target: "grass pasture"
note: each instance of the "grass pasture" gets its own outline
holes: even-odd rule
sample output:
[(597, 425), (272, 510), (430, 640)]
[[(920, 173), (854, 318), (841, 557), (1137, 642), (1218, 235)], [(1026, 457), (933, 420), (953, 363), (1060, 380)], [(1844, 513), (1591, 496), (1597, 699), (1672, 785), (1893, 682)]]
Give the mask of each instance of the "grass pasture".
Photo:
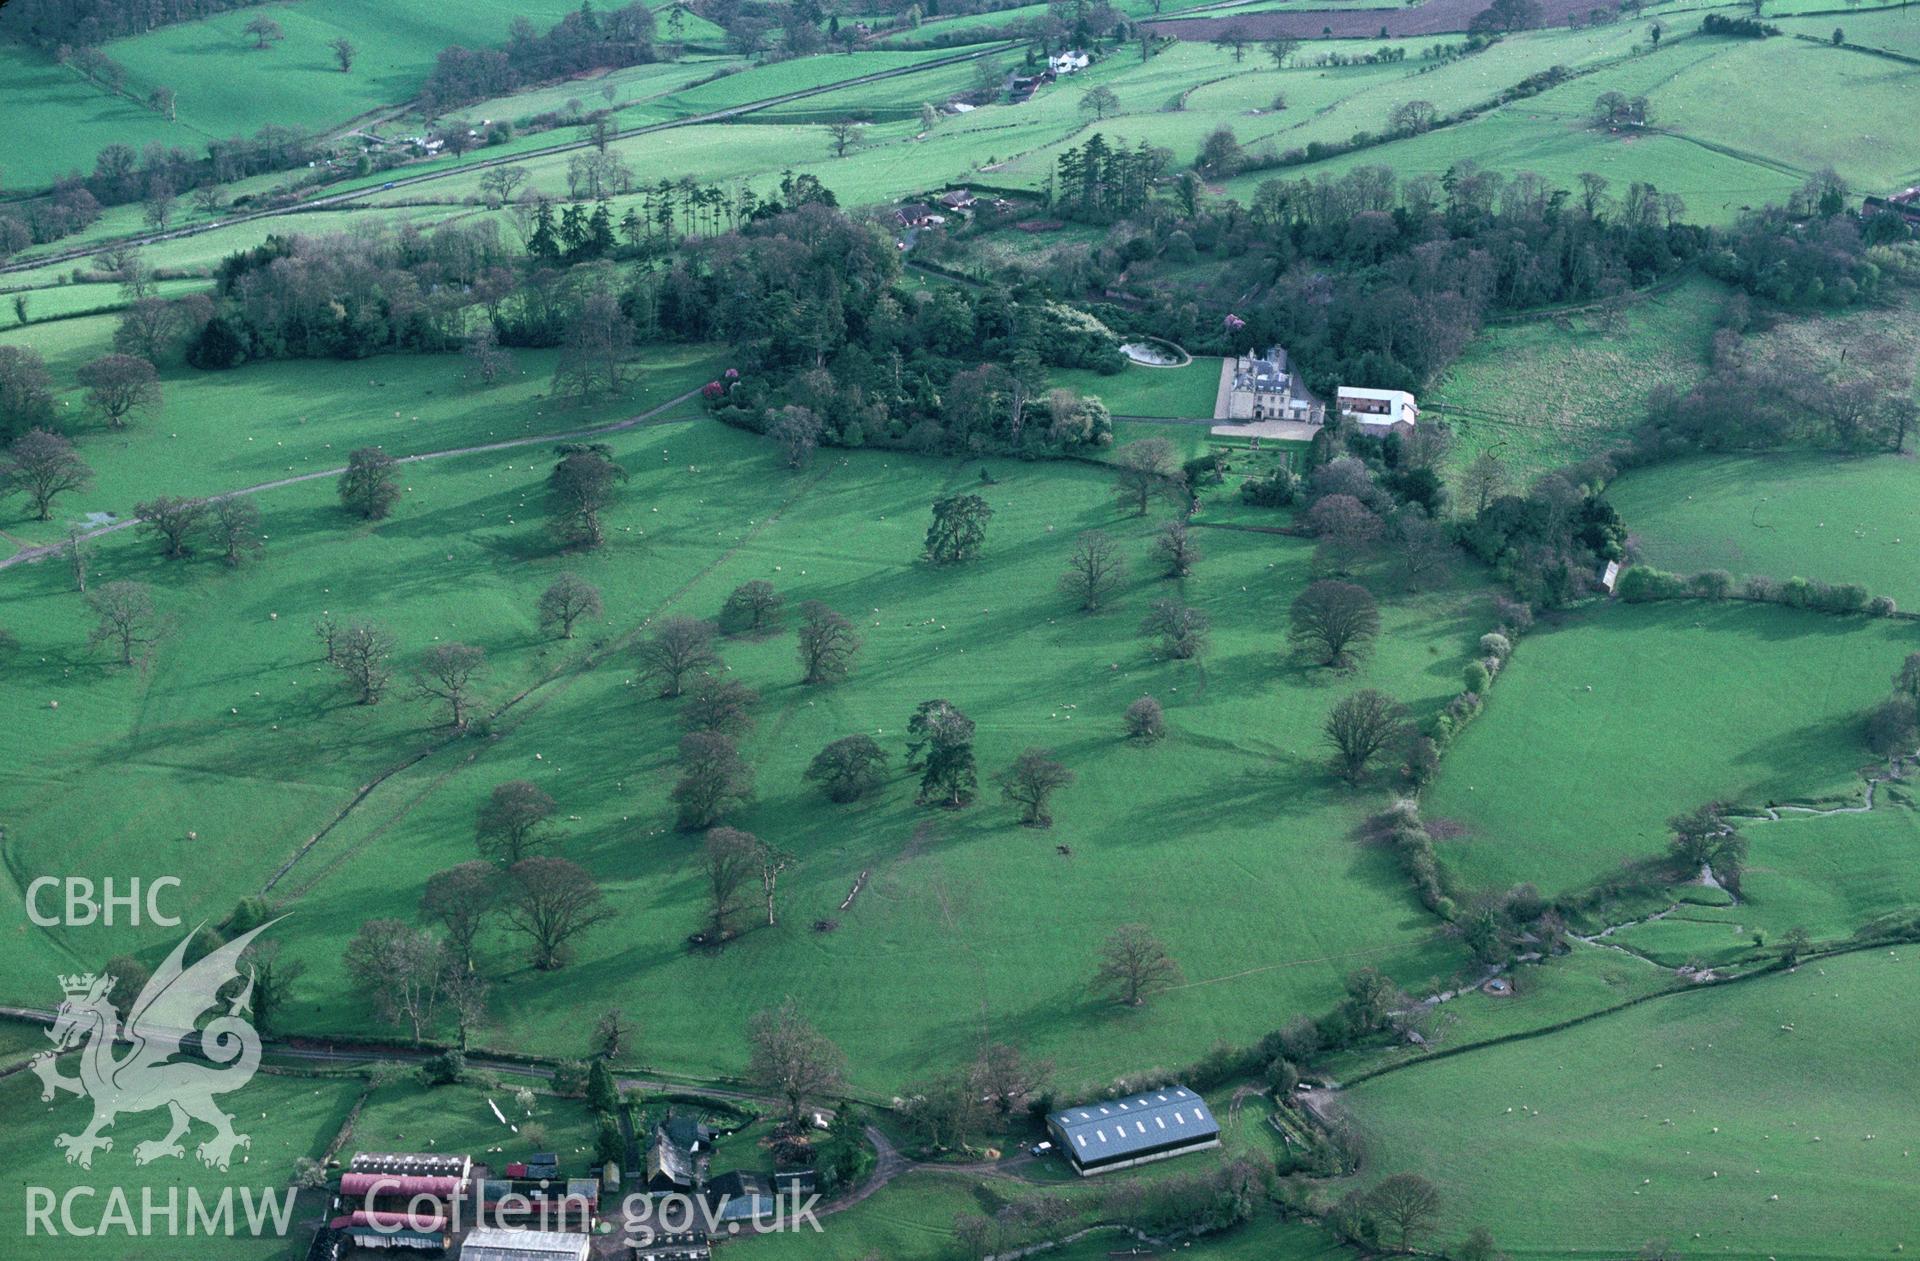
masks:
[(1611, 607), (1536, 630), (1519, 643), (1482, 716), (1457, 739), (1439, 779), (1423, 798), (1426, 817), (1459, 822), (1467, 835), (1442, 845), (1441, 854), (1473, 887), (1533, 881), (1549, 894), (1585, 884), (1623, 862), (1665, 853), (1667, 817), (1716, 799), (1752, 806), (1859, 791), (1858, 769), (1870, 760), (1859, 734), (1860, 715), (1881, 698), (1912, 637), (1901, 623), (1832, 618), (1770, 606), (1686, 604)]
[(1760, 456), (1707, 457), (1671, 462), (1628, 474), (1609, 492), (1647, 562), (1674, 572), (1720, 567), (1738, 575), (1799, 576), (1835, 583), (1853, 582), (1894, 598), (1903, 609), (1920, 603), (1920, 573), (1912, 554), (1920, 545), (1920, 468), (1907, 456), (1836, 457), (1823, 454), (1786, 453)]
[[(11, 1150), (5, 1174), (6, 1194), (0, 1200), (0, 1232), (12, 1239), (26, 1238), (28, 1187), (40, 1187), (62, 1196), (77, 1188), (90, 1188), (74, 1198), (73, 1217), (82, 1230), (99, 1227), (115, 1190), (125, 1194), (137, 1223), (145, 1193), (163, 1208), (171, 1194), (184, 1198), (192, 1188), (212, 1209), (224, 1189), (234, 1189), (236, 1218), (245, 1221), (239, 1195), (283, 1194), (290, 1181), (295, 1157), (318, 1157), (343, 1124), (362, 1084), (358, 1079), (317, 1079), (261, 1073), (239, 1091), (218, 1100), (233, 1116), (234, 1130), (249, 1137), (226, 1173), (206, 1167), (196, 1156), (192, 1146), (211, 1132), (197, 1121), (183, 1143), (187, 1154), (137, 1167), (133, 1150), (139, 1141), (162, 1138), (169, 1125), (164, 1109), (125, 1115), (107, 1132), (115, 1138), (113, 1149), (96, 1154), (91, 1171), (68, 1164), (54, 1136), (78, 1132), (88, 1123), (89, 1107), (71, 1095), (60, 1094), (53, 1103), (41, 1103), (39, 1080), (22, 1071), (0, 1079), (0, 1105), (6, 1109)], [(294, 1204), (287, 1237), (251, 1234), (188, 1234), (188, 1200), (180, 1199), (176, 1234), (165, 1236), (165, 1217), (155, 1219), (162, 1237), (142, 1239), (126, 1228), (87, 1238), (68, 1233), (56, 1209), (51, 1237), (44, 1226), (35, 1232), (32, 1255), (95, 1260), (103, 1256), (136, 1255), (162, 1261), (279, 1261), (304, 1256), (309, 1236), (305, 1223), (326, 1212), (325, 1196), (308, 1191)], [(62, 1072), (74, 1073), (70, 1056)]]
[(1457, 438), (1448, 459), (1461, 469), (1481, 453), (1491, 451), (1506, 465), (1516, 482), (1604, 449), (1626, 437), (1644, 418), (1648, 394), (1662, 383), (1687, 388), (1705, 374), (1713, 315), (1723, 295), (1720, 285), (1694, 276), (1667, 290), (1593, 311), (1493, 325), (1476, 338), (1421, 401), (1451, 425)]
[(1920, 1032), (1920, 1014), (1908, 999), (1917, 965), (1910, 949), (1814, 960), (1796, 972), (1659, 999), (1555, 1035), (1551, 1042), (1516, 1042), (1414, 1067), (1358, 1085), (1341, 1098), (1367, 1138), (1373, 1170), (1446, 1170), (1441, 1239), (1458, 1238), (1472, 1223), (1488, 1223), (1502, 1248), (1518, 1257), (1632, 1254), (1642, 1241), (1667, 1240), (1684, 1255), (1808, 1259), (1893, 1255), (1910, 1234), (1911, 1149), (1920, 1143), (1908, 1111), (1892, 1103), (1920, 1087), (1907, 1046)]
[[(779, 474), (765, 445), (707, 423), (680, 423), (612, 438), (633, 474), (604, 556), (553, 558), (538, 519), (539, 458), (511, 451), (418, 466), (397, 517), (371, 531), (350, 529), (320, 483), (263, 498), (272, 539), (264, 562), (232, 575), (204, 561), (165, 567), (144, 542), (119, 534), (99, 549), (102, 574), (153, 581), (180, 629), (148, 673), (109, 671), (74, 654), (80, 610), (51, 565), (16, 571), (13, 627), (37, 664), (0, 684), (33, 725), (38, 752), (12, 766), (5, 788), (13, 862), (27, 874), (79, 856), (100, 870), (172, 870), (188, 852), (223, 855), (190, 892), (189, 915), (216, 915), (262, 885), (369, 779), (434, 738), (430, 715), (400, 694), (377, 707), (344, 706), (315, 661), (306, 625), (324, 607), (388, 622), (412, 654), (437, 634), (487, 646), (494, 699), (552, 679), (478, 740), (459, 741), (387, 780), (272, 887), (292, 908), (284, 940), (311, 968), (288, 1027), (334, 1029), (363, 1020), (338, 968), (343, 926), (386, 915), (412, 917), (424, 873), (469, 856), (473, 809), (494, 782), (530, 775), (568, 812), (562, 851), (606, 880), (620, 918), (594, 935), (560, 987), (523, 969), (506, 940), (487, 947), (500, 982), (483, 1044), (534, 1048), (613, 1003), (648, 1012), (646, 1054), (661, 1066), (701, 1074), (738, 1072), (737, 1029), (753, 1009), (800, 991), (822, 1027), (853, 1050), (856, 1087), (889, 1091), (924, 1064), (959, 1056), (985, 1031), (1057, 1058), (1071, 1081), (1147, 1060), (1180, 1062), (1216, 1035), (1244, 1040), (1331, 999), (1346, 971), (1369, 961), (1419, 985), (1456, 967), (1455, 946), (1436, 941), (1388, 860), (1346, 839), (1372, 797), (1329, 792), (1315, 731), (1341, 687), (1377, 682), (1427, 713), (1454, 689), (1457, 664), (1488, 615), (1472, 586), (1388, 602), (1386, 643), (1356, 680), (1333, 684), (1285, 667), (1274, 629), (1307, 567), (1306, 545), (1264, 534), (1213, 532), (1186, 597), (1213, 611), (1216, 646), (1201, 663), (1159, 663), (1143, 652), (1133, 626), (1162, 585), (1145, 566), (1150, 519), (1115, 519), (1098, 469), (1010, 464), (996, 468), (994, 543), (984, 563), (941, 575), (915, 567), (927, 502), (944, 487), (977, 484), (978, 466), (857, 453), (828, 456), (798, 479)], [(697, 916), (693, 846), (666, 813), (675, 705), (647, 700), (622, 646), (648, 616), (711, 612), (735, 583), (758, 576), (853, 612), (868, 642), (853, 680), (817, 694), (794, 686), (790, 639), (728, 643), (727, 664), (766, 696), (747, 751), (759, 769), (759, 799), (737, 821), (801, 855), (782, 883), (783, 920), (714, 957), (683, 946)], [(915, 703), (947, 694), (977, 719), (983, 775), (1029, 744), (1052, 746), (1081, 777), (1060, 799), (1051, 833), (1023, 831), (991, 793), (961, 815), (912, 807), (906, 782), (855, 810), (831, 810), (798, 780), (814, 750), (847, 730), (872, 730), (891, 747)], [(1188, 983), (1145, 1012), (1115, 1012), (1087, 999), (1081, 982), (1102, 932), (1051, 914), (1060, 887), (1154, 924), (1186, 967)], [(1139, 568), (1118, 606), (1093, 618), (1070, 613), (1051, 589), (1076, 532), (1115, 529)], [(608, 621), (571, 652), (531, 634), (532, 597), (562, 567), (577, 567), (608, 593)], [(102, 947), (48, 932), (9, 961), (7, 986), (39, 996), (52, 970)], [(1177, 734), (1149, 751), (1118, 746), (1117, 715), (1143, 690), (1164, 696)], [(1179, 831), (1185, 852), (1209, 857), (1169, 884), (1163, 847), (1144, 843), (1137, 819)], [(87, 810), (105, 783), (146, 785), (123, 809)], [(836, 909), (862, 870), (870, 884), (850, 912)], [(578, 654), (604, 642), (606, 660), (583, 670)], [(151, 932), (115, 944), (159, 949)], [(1125, 1052), (1096, 1036), (1125, 1030)]]

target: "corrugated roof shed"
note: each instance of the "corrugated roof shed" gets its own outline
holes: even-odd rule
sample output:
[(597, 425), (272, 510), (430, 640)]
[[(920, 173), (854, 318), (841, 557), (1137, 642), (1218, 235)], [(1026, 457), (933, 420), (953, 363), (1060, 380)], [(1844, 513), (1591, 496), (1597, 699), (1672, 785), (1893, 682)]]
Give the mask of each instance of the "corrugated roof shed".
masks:
[(478, 1229), (467, 1235), (459, 1254), (462, 1261), (585, 1261), (590, 1252), (590, 1239), (586, 1235), (556, 1232)]
[(1064, 1135), (1074, 1161), (1085, 1164), (1123, 1158), (1131, 1154), (1176, 1143), (1202, 1142), (1219, 1137), (1219, 1126), (1201, 1097), (1181, 1086), (1170, 1086), (1128, 1097), (1064, 1109), (1051, 1115), (1048, 1122)]

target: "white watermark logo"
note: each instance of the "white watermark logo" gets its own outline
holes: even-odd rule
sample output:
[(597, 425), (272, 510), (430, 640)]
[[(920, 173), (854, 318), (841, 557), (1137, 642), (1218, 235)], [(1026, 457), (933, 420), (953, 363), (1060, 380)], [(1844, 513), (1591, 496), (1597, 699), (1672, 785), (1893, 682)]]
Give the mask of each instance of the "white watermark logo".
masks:
[[(164, 1138), (137, 1143), (133, 1152), (136, 1165), (185, 1154), (181, 1141), (196, 1120), (214, 1129), (196, 1148), (200, 1161), (225, 1172), (237, 1147), (250, 1146), (249, 1136), (234, 1132), (232, 1118), (214, 1100), (249, 1083), (260, 1063), (260, 1037), (244, 1015), (250, 1007), (254, 983), (250, 974), (221, 1014), (201, 1025), (202, 1018), (221, 1009), (220, 992), (240, 979), (239, 960), (256, 935), (271, 925), (262, 925), (226, 943), (188, 967), (183, 962), (192, 935), (177, 945), (130, 1005), (124, 1025), (111, 998), (116, 977), (90, 974), (59, 977), (66, 996), (48, 1033), (57, 1050), (36, 1055), (30, 1067), (43, 1083), (43, 1102), (63, 1091), (92, 1100), (93, 1120), (78, 1134), (59, 1134), (54, 1141), (72, 1163), (91, 1169), (96, 1151), (111, 1151), (114, 1140), (103, 1132), (121, 1115), (167, 1108), (172, 1123)], [(62, 1076), (57, 1056), (78, 1047), (78, 1076)]]

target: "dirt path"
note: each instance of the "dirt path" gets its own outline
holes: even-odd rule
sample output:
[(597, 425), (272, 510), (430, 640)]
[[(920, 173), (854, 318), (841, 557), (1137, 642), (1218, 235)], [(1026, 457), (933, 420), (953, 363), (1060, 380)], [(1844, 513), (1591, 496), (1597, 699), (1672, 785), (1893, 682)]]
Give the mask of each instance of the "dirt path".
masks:
[[(396, 457), (396, 463), (405, 464), (601, 436), (652, 424), (670, 423), (673, 419), (662, 414), (699, 394), (696, 387), (643, 413), (603, 425)], [(209, 502), (262, 493), (309, 481), (341, 476), (346, 466), (336, 467), (263, 482), (205, 497)], [(0, 561), (0, 570), (23, 563), (33, 563), (59, 553), (63, 544), (26, 546)], [(138, 523), (135, 518), (128, 517), (83, 533), (80, 538), (88, 541), (123, 530)]]

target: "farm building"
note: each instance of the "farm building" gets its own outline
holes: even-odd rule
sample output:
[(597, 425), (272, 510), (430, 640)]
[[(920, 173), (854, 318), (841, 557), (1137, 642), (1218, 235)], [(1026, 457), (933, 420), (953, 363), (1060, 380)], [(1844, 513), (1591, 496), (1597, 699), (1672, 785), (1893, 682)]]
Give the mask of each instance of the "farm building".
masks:
[(1048, 1130), (1082, 1177), (1220, 1146), (1218, 1124), (1200, 1096), (1176, 1084), (1119, 1099), (1071, 1107), (1048, 1115)]
[(346, 1171), (353, 1173), (426, 1176), (465, 1179), (470, 1175), (472, 1162), (469, 1155), (450, 1153), (391, 1153), (364, 1152), (353, 1155)]
[(1404, 433), (1411, 431), (1418, 419), (1419, 410), (1413, 395), (1405, 391), (1343, 386), (1338, 389), (1337, 404), (1342, 416), (1351, 418), (1368, 430), (1391, 430)]
[(1075, 50), (1067, 50), (1049, 58), (1049, 71), (1056, 76), (1074, 73), (1087, 68), (1090, 64), (1090, 57), (1086, 52)]
[(333, 1217), (328, 1228), (356, 1248), (442, 1252), (449, 1242), (447, 1219), (436, 1212), (389, 1212), (362, 1210)]
[(460, 1261), (587, 1261), (591, 1248), (590, 1236), (580, 1234), (526, 1230), (507, 1230), (486, 1228), (474, 1230), (465, 1238), (460, 1253)]
[(1887, 214), (1897, 217), (1912, 227), (1920, 227), (1920, 186), (1913, 186), (1885, 197), (1869, 195), (1863, 199), (1863, 217), (1870, 218), (1878, 214)]
[(750, 1221), (776, 1214), (780, 1195), (764, 1175), (752, 1172), (736, 1171), (721, 1175), (707, 1185), (707, 1196), (715, 1211), (717, 1221)]

